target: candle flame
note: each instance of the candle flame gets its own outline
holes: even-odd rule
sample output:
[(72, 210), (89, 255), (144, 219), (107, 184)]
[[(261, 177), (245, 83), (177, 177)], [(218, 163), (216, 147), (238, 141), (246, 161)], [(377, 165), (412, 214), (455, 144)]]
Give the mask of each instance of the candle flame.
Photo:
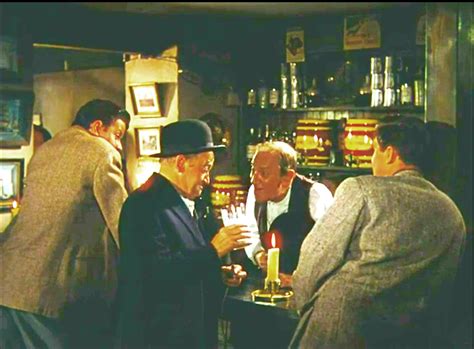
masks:
[(272, 248), (275, 248), (276, 243), (275, 239), (275, 235), (276, 234), (272, 233), (271, 244), (272, 244)]
[(13, 200), (12, 205), (13, 210), (14, 209), (18, 207), (18, 202), (15, 200)]

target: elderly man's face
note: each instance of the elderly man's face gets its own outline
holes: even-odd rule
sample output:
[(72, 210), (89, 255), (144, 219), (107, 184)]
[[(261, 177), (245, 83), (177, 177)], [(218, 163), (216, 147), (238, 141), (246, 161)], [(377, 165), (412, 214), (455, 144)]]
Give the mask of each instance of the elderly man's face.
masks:
[(280, 157), (278, 153), (265, 151), (262, 151), (257, 153), (253, 161), (251, 177), (255, 190), (255, 197), (257, 202), (261, 203), (269, 201), (279, 202), (285, 196), (290, 184), (285, 178), (285, 176), (281, 176), (280, 165)]
[(187, 159), (185, 165), (185, 170), (182, 175), (184, 176), (183, 181), (183, 187), (181, 188), (184, 192), (185, 196), (190, 199), (194, 199), (200, 196), (205, 186), (209, 185), (210, 181), (210, 172), (214, 163), (214, 154), (211, 150), (207, 152), (200, 153)]

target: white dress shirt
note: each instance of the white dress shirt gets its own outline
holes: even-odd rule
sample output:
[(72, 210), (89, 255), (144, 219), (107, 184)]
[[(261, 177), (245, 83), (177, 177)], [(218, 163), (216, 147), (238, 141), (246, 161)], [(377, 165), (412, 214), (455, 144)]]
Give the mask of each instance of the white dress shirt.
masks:
[[(315, 182), (310, 189), (308, 202), (310, 215), (315, 222), (324, 214), (333, 201), (333, 195), (325, 185), (317, 182)], [(279, 202), (267, 201), (267, 229), (269, 229), (274, 220), (280, 215), (289, 211), (288, 210), (291, 196), (291, 186), (284, 198)], [(246, 211), (249, 216), (254, 217), (256, 226), (258, 227), (254, 213), (255, 203), (255, 198), (254, 187), (252, 184), (249, 189), (246, 204)], [(260, 239), (245, 248), (246, 253), (249, 259), (251, 259), (253, 263), (257, 265), (255, 258), (255, 254), (263, 249)]]
[(190, 212), (191, 216), (194, 217), (195, 203), (195, 201), (193, 200), (188, 199), (181, 195), (180, 196)]

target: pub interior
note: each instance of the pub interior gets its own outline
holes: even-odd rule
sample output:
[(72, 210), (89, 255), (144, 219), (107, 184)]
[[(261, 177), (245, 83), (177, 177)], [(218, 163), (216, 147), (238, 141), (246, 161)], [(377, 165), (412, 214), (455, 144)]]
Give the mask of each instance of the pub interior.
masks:
[[(384, 117), (400, 115), (417, 117), (430, 125), (432, 156), (428, 161), (427, 178), (450, 197), (461, 211), (466, 227), (466, 244), (458, 267), (450, 321), (452, 348), (472, 348), (472, 177), (473, 43), (472, 3), (391, 2), (259, 3), (17, 3), (1, 2), (0, 7), (0, 237), (22, 206), (23, 187), (38, 127), (46, 129), (53, 136), (70, 126), (79, 107), (93, 98), (108, 99), (125, 108), (132, 117), (123, 142), (122, 162), (128, 191), (133, 192), (160, 168), (159, 161), (150, 155), (159, 151), (160, 131), (169, 123), (189, 119), (203, 119), (211, 128), (215, 142), (227, 145), (226, 151), (217, 154), (209, 186), (204, 192), (212, 204), (216, 217), (222, 221), (222, 212), (245, 204), (250, 184), (251, 161), (257, 144), (266, 141), (283, 141), (292, 145), (298, 153), (298, 172), (324, 185), (334, 194), (339, 184), (347, 178), (371, 174), (374, 128)], [(290, 287), (279, 299), (257, 298), (255, 292), (264, 288), (265, 273), (252, 273), (239, 287), (226, 290), (219, 321), (219, 347), (287, 347), (298, 323), (299, 316)], [(246, 332), (237, 331), (233, 324), (243, 319), (249, 322)], [(153, 94), (151, 106), (147, 106), (140, 91)]]

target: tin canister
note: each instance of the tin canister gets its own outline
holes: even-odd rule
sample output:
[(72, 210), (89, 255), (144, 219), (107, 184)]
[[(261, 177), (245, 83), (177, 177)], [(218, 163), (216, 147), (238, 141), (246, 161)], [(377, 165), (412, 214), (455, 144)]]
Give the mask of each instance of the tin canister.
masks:
[(387, 73), (392, 73), (393, 71), (393, 57), (391, 56), (386, 56), (385, 59), (385, 63), (384, 72)]
[(281, 85), (281, 108), (284, 109), (288, 108), (289, 102), (289, 96), (288, 92), (289, 88), (288, 75), (288, 67), (286, 63), (281, 63), (280, 73)]
[(297, 73), (297, 67), (296, 63), (289, 63), (290, 67), (290, 107), (293, 108), (298, 108), (299, 104), (299, 83)]
[(371, 74), (371, 88), (372, 90), (377, 89), (382, 89), (383, 87), (383, 74)]
[(371, 107), (379, 107), (383, 105), (383, 90), (379, 89), (373, 89), (371, 93)]
[(373, 152), (373, 141), (375, 137), (375, 129), (377, 124), (377, 120), (371, 119), (348, 119), (344, 131), (344, 148), (343, 152), (344, 156), (344, 165), (350, 167), (371, 168), (371, 159)]
[(371, 57), (371, 61), (370, 59), (371, 64), (371, 68), (370, 72), (373, 74), (378, 74), (382, 73), (382, 61), (380, 57)]
[(395, 105), (396, 97), (396, 93), (395, 89), (391, 88), (389, 88), (384, 90), (383, 105), (385, 107), (390, 107)]
[(385, 73), (384, 76), (384, 89), (393, 89), (395, 85), (394, 76), (394, 74), (392, 73)]

